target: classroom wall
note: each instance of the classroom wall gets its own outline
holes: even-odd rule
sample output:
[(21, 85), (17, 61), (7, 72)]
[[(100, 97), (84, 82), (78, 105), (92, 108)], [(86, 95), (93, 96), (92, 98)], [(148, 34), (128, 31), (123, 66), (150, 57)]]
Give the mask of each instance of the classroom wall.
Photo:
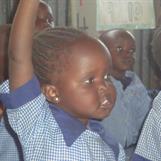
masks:
[(153, 70), (151, 66), (151, 58), (150, 60), (151, 54), (151, 47), (150, 45), (152, 37), (152, 31), (154, 30), (148, 29), (144, 30), (134, 30), (133, 32), (135, 36), (136, 40), (136, 51), (135, 60), (134, 71), (138, 74), (140, 78), (144, 83), (146, 87), (151, 88), (156, 88), (155, 85), (154, 81)]

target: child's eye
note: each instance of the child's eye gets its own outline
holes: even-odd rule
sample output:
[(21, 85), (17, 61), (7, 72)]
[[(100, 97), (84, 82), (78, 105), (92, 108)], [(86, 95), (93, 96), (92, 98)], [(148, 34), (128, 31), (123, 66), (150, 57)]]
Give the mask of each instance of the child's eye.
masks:
[(123, 48), (122, 50), (122, 47), (117, 47), (116, 50), (118, 53), (122, 52)]
[(109, 81), (111, 81), (111, 76), (112, 75), (108, 74), (104, 76), (104, 80)]
[(92, 77), (86, 80), (85, 81), (86, 84), (92, 84), (94, 82), (94, 78)]

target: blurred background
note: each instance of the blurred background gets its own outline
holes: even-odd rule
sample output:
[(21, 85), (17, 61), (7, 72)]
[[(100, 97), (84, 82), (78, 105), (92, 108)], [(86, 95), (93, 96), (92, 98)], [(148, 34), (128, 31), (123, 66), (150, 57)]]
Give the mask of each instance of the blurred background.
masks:
[[(138, 29), (136, 30), (132, 30), (136, 38), (136, 44), (137, 48), (136, 55), (136, 61), (135, 66), (133, 70), (137, 73), (147, 88), (157, 88), (161, 86), (160, 83), (161, 78), (160, 78), (158, 73), (156, 72), (158, 71), (154, 65), (152, 60), (151, 57), (151, 40), (153, 32), (154, 29)], [(45, 0), (52, 8), (55, 20), (55, 25), (58, 26), (67, 26), (71, 25), (72, 14), (71, 9), (71, 1), (69, 0)], [(11, 23), (19, 0), (0, 0), (0, 24)], [(159, 0), (154, 0), (154, 7), (156, 19), (155, 18), (156, 26), (156, 27), (160, 25), (160, 20), (161, 20), (160, 16), (161, 8), (161, 1)], [(81, 5), (83, 2), (83, 0), (75, 0), (76, 2), (78, 1)], [(85, 0), (88, 1), (94, 2), (94, 0)], [(85, 27), (81, 30), (86, 30)], [(86, 23), (88, 22), (83, 22)], [(88, 24), (83, 24), (86, 25)]]

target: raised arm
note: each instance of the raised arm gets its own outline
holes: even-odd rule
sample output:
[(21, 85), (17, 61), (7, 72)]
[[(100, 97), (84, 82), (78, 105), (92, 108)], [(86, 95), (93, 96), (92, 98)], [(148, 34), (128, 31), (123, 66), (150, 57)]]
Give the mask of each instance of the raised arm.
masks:
[(32, 38), (37, 10), (39, 4), (39, 0), (20, 0), (13, 23), (10, 36), (9, 47), (9, 74), (10, 90), (13, 90), (21, 86), (25, 83), (32, 78), (33, 74), (32, 55)]

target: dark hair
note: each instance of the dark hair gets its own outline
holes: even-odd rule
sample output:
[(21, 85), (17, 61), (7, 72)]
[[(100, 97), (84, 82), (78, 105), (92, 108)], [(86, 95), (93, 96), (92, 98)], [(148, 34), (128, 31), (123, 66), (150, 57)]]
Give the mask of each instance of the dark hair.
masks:
[(117, 38), (119, 35), (119, 37), (123, 35), (124, 34), (128, 35), (128, 36), (134, 40), (135, 40), (135, 38), (133, 34), (129, 31), (121, 28), (116, 29), (118, 28), (114, 29), (107, 30), (100, 34), (99, 38), (102, 42), (106, 44), (107, 42), (108, 44), (109, 39), (111, 36), (112, 33), (114, 37)]
[[(34, 34), (33, 43), (33, 53), (32, 55), (33, 59), (33, 63), (35, 74), (38, 78), (41, 84), (46, 83), (54, 83), (56, 82), (58, 78), (58, 74), (59, 74), (64, 71), (67, 67), (69, 62), (69, 57), (71, 54), (71, 50), (70, 52), (71, 45), (72, 45), (79, 40), (84, 37), (88, 37), (86, 34), (81, 31), (77, 30), (78, 29), (63, 27), (65, 28), (48, 28), (35, 35)], [(54, 79), (55, 82), (51, 82), (51, 74)]]
[(152, 42), (151, 43), (152, 55), (155, 62), (161, 70), (161, 27), (159, 27), (155, 29), (153, 35)]

